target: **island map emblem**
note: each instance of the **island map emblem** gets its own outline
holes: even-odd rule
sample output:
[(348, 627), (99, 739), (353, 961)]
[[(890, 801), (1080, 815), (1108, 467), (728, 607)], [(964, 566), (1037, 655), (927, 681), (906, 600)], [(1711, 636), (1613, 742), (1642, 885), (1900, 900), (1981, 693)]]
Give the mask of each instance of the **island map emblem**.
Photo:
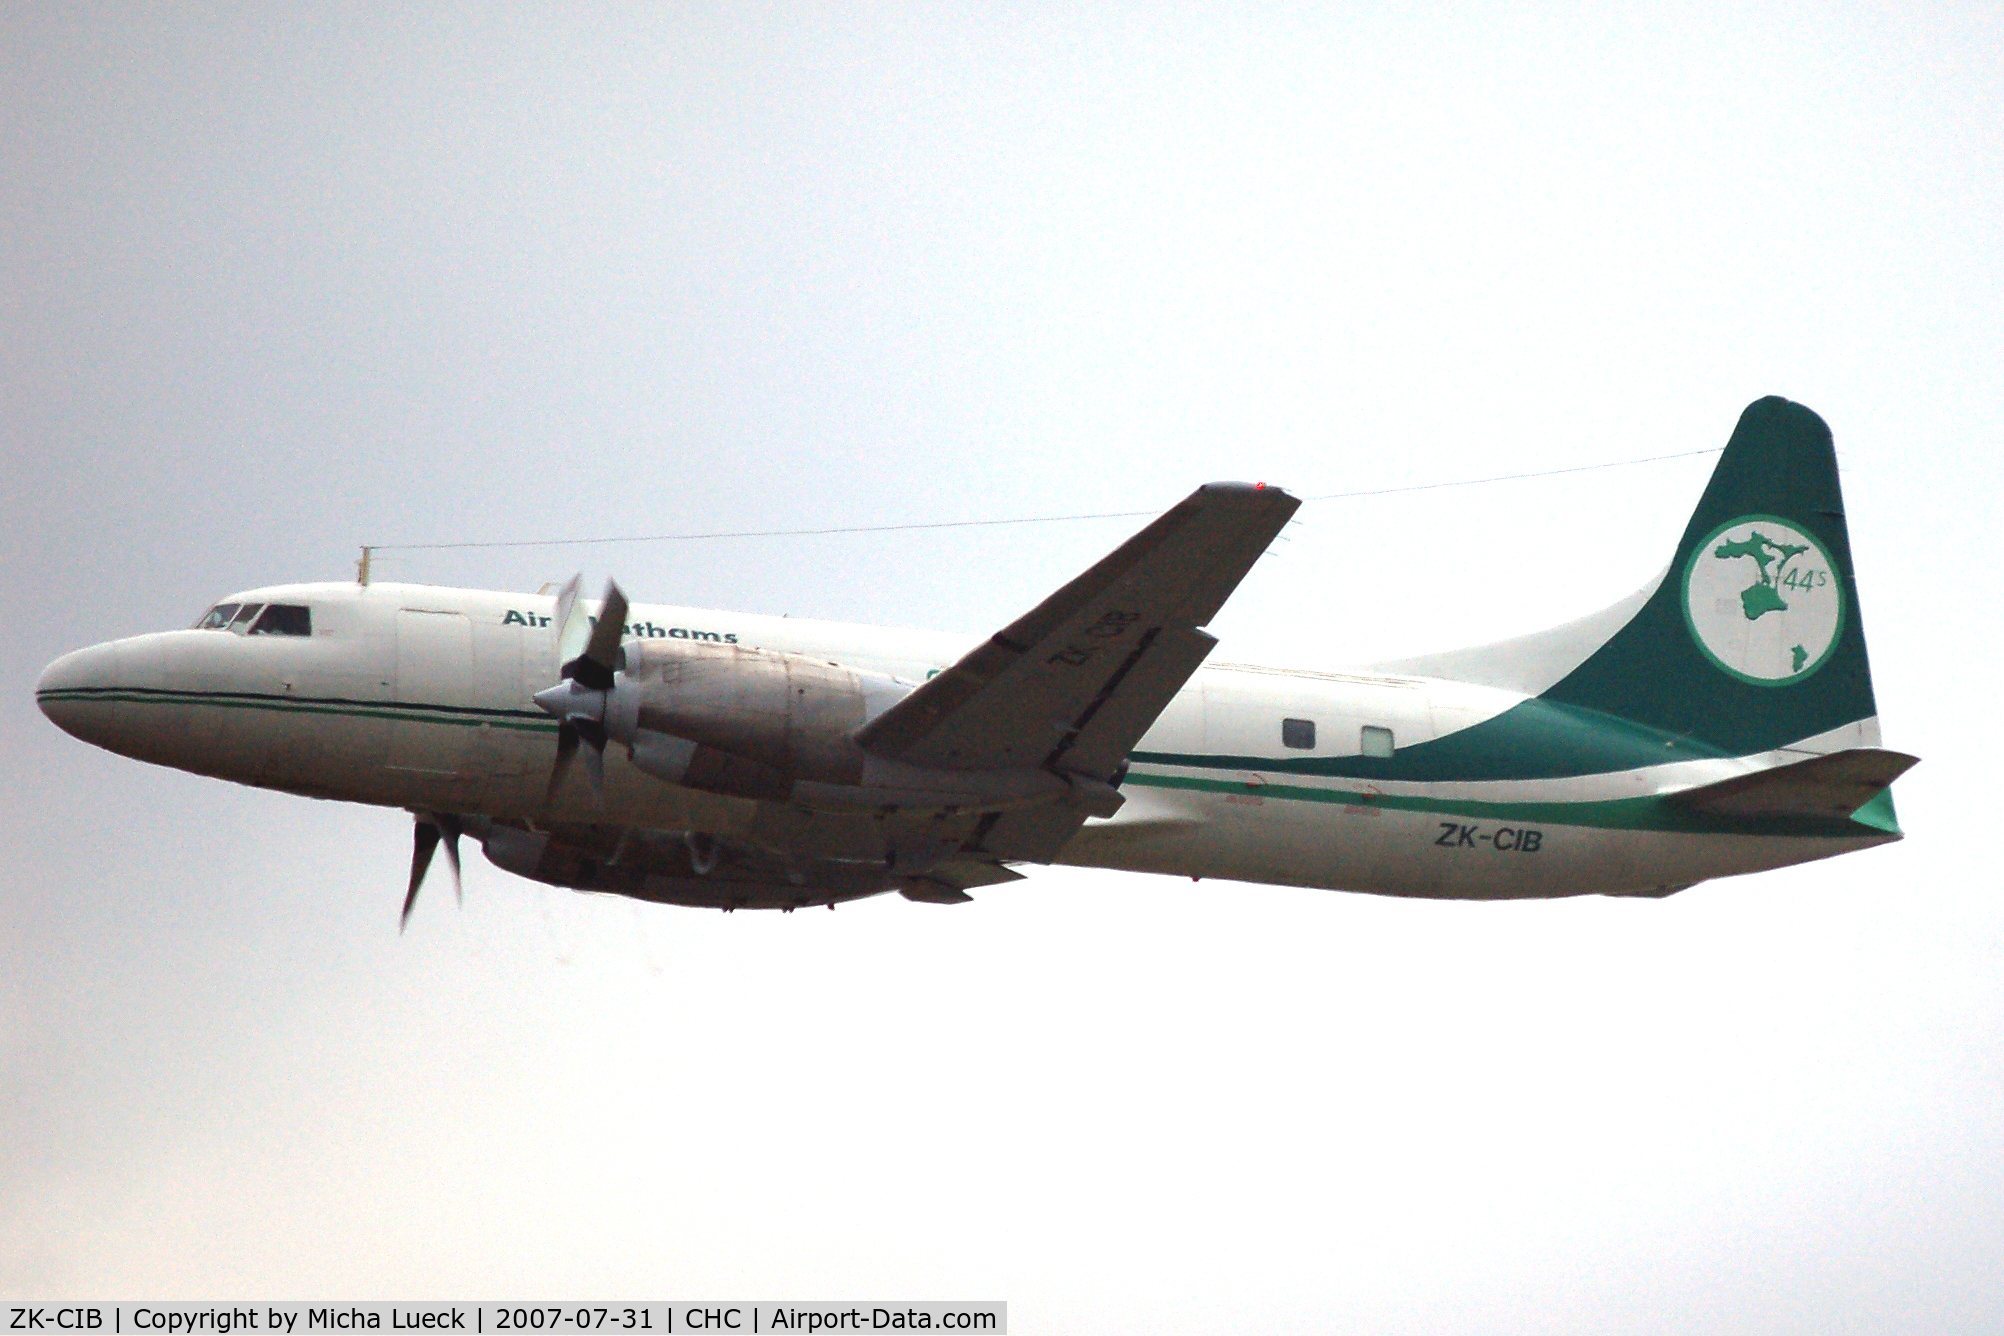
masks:
[(1839, 572), (1821, 542), (1788, 520), (1768, 515), (1744, 515), (1718, 528), (1692, 551), (1684, 573), (1684, 612), (1693, 638), (1713, 664), (1735, 678), (1760, 686), (1783, 686), (1805, 679), (1824, 663), (1839, 641), (1844, 621), (1844, 594)]

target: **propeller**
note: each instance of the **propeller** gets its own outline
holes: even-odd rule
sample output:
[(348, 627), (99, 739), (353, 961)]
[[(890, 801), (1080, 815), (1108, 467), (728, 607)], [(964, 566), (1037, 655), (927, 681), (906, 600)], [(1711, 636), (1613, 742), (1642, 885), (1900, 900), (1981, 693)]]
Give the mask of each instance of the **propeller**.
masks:
[(546, 805), (553, 803), (574, 758), (584, 743), (585, 766), (596, 798), (603, 802), (603, 753), (607, 739), (604, 720), (607, 696), (614, 684), (629, 603), (615, 581), (608, 581), (603, 605), (595, 624), (589, 624), (576, 602), (580, 578), (575, 575), (559, 592), (555, 612), (558, 629), (559, 683), (533, 695), (537, 705), (559, 721), (557, 749), (545, 798)]
[(583, 651), (590, 632), (590, 623), (577, 606), (581, 583), (581, 574), (575, 574), (560, 588), (553, 611), (557, 632), (556, 666), (561, 674), (563, 664)]
[(456, 815), (440, 813), (417, 813), (416, 817), (410, 879), (400, 918), (400, 932), (406, 927), (420, 889), (436, 849), (443, 842), (454, 881), (456, 899), (463, 907), (463, 891), (458, 841), (463, 829), (462, 821)]

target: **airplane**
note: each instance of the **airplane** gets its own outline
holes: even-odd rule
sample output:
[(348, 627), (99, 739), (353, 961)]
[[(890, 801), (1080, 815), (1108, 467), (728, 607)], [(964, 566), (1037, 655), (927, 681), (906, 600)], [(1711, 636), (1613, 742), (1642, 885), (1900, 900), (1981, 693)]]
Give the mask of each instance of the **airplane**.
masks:
[(415, 828), (403, 923), (442, 844), (458, 885), (462, 836), (500, 868), (549, 885), (685, 906), (795, 910), (896, 891), (910, 901), (952, 904), (1048, 863), (1400, 896), (1486, 900), (1583, 895), (1663, 897), (1702, 881), (1829, 857), (1902, 839), (1889, 787), (1917, 758), (1883, 749), (1830, 431), (1809, 408), (1771, 396), (1744, 410), (1667, 568), (1630, 598), (1567, 625), (1487, 646), (1342, 670), (1211, 663), (1208, 624), (1301, 503), (1276, 486), (1208, 484), (988, 639), (629, 602), (615, 583), (597, 605), (579, 598), (579, 580), (533, 595), (359, 580), (279, 585), (229, 595), (189, 628), (104, 643), (59, 657), (37, 683), (38, 706), (64, 731), (124, 756), (287, 793), (408, 809)]

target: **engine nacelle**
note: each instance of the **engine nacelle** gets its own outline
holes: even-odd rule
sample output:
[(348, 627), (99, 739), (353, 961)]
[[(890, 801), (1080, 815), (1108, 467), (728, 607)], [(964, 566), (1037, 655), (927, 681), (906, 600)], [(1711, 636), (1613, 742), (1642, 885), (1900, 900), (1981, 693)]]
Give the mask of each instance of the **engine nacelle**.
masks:
[(778, 801), (791, 797), (797, 782), (850, 786), (862, 784), (866, 758), (850, 735), (913, 688), (896, 679), (798, 655), (728, 644), (648, 640), (625, 645), (623, 671), (608, 701), (605, 721), (610, 736), (627, 744), (634, 765), (655, 777), (688, 787), (745, 798)]
[(901, 808), (968, 811), (998, 811), (1058, 802), (1095, 816), (1111, 816), (1123, 803), (1115, 786), (1093, 778), (1038, 769), (941, 771), (914, 767), (867, 754), (853, 741), (856, 731), (915, 688), (894, 678), (800, 655), (727, 644), (649, 640), (627, 643), (615, 689), (605, 697), (603, 722), (609, 737), (625, 744), (635, 767), (666, 782), (740, 798), (794, 803), (814, 810), (851, 814)]

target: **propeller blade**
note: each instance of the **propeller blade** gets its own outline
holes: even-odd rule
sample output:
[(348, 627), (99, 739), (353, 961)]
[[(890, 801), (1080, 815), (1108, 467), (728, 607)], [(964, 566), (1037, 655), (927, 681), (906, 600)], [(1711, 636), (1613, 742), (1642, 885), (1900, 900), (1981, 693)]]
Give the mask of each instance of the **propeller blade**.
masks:
[(442, 841), (454, 882), (456, 903), (462, 908), (464, 903), (461, 861), (458, 844), (463, 827), (458, 817), (450, 814), (435, 814), (432, 819), (442, 835)]
[(586, 746), (584, 756), (588, 775), (592, 785), (596, 802), (602, 807), (604, 800), (604, 753), (608, 739), (604, 724), (599, 720), (588, 718), (579, 718), (571, 722)]
[(606, 693), (614, 689), (629, 603), (615, 581), (608, 580), (601, 612), (585, 637), (583, 630), (588, 621), (576, 599), (581, 577), (573, 577), (559, 593), (555, 614), (560, 623), (558, 643), (561, 661), (559, 683), (533, 695), (536, 704), (559, 720), (558, 746), (545, 796), (545, 806), (553, 804), (581, 742), (589, 746), (586, 762), (596, 801), (603, 805), (603, 752), (608, 739), (602, 717), (606, 707)]
[(563, 664), (582, 653), (589, 634), (589, 623), (577, 604), (581, 583), (581, 574), (574, 574), (559, 591), (553, 613), (553, 620), (556, 628), (557, 662), (561, 674)]
[[(441, 834), (439, 827), (426, 818), (419, 818), (414, 828), (414, 840), (409, 884), (400, 919), (400, 932), (406, 927), (434, 852), (440, 842)], [(456, 849), (453, 857), (456, 865)]]
[(574, 723), (566, 721), (559, 726), (557, 752), (546, 791), (545, 806), (553, 804), (579, 743), (578, 729)]
[(624, 634), (629, 603), (615, 582), (609, 580), (603, 605), (582, 654), (563, 664), (563, 673), (588, 689), (603, 691), (613, 687), (619, 647)]

